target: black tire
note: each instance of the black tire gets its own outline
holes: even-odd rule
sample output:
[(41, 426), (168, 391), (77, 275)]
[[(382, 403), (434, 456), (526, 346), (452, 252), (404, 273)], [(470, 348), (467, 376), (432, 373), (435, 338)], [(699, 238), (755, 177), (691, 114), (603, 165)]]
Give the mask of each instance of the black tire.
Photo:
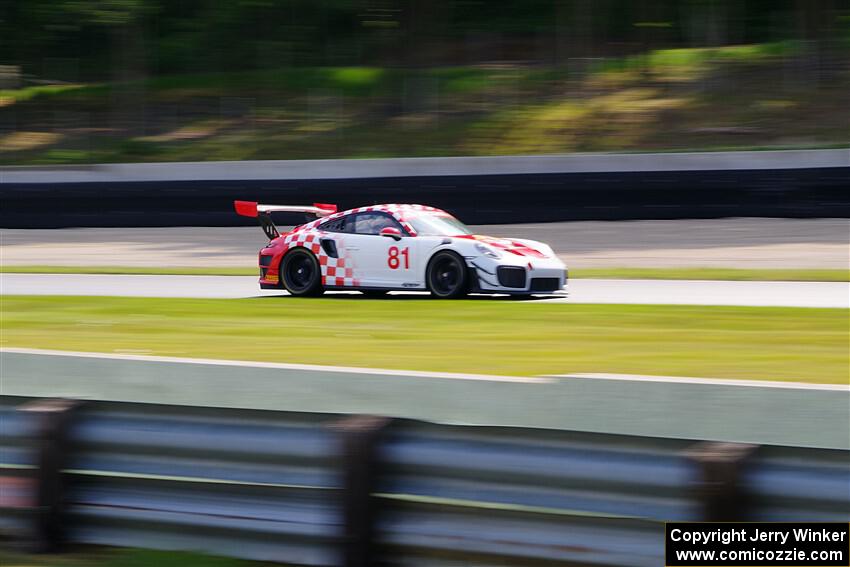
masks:
[(430, 261), (426, 273), (426, 280), (428, 289), (434, 297), (444, 299), (452, 299), (464, 297), (469, 292), (469, 276), (465, 261), (457, 254), (450, 251), (441, 251), (434, 255)]
[(306, 297), (321, 295), (324, 291), (319, 262), (311, 252), (302, 248), (296, 248), (287, 253), (282, 260), (280, 272), (281, 280), (285, 289), (293, 296)]
[(368, 289), (370, 290), (360, 290), (360, 292), (369, 298), (381, 298), (387, 295), (388, 291), (386, 290), (374, 290)]

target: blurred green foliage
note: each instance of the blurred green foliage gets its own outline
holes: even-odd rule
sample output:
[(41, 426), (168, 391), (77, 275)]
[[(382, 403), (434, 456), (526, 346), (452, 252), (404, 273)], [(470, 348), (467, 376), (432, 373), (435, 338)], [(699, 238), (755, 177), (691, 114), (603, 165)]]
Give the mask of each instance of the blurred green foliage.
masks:
[(51, 79), (93, 81), (123, 76), (129, 69), (153, 75), (245, 70), (297, 66), (403, 66), (468, 64), (483, 60), (531, 60), (550, 63), (569, 58), (623, 55), (652, 49), (775, 42), (780, 40), (837, 41), (850, 37), (850, 9), (846, 0), (836, 2), (781, 0), (660, 0), (646, 3), (627, 0), (506, 0), (494, 3), (483, 0), (320, 0), (180, 0), (31, 0), (8, 3), (0, 18), (0, 64), (21, 65), (25, 73)]
[(747, 0), (666, 0), (647, 2), (624, 0), (381, 0), (180, 0), (32, 0), (8, 3), (0, 13), (0, 164), (43, 164), (104, 162), (401, 157), (619, 151), (665, 151), (844, 147), (850, 140), (850, 107), (845, 103), (850, 82), (850, 0)]

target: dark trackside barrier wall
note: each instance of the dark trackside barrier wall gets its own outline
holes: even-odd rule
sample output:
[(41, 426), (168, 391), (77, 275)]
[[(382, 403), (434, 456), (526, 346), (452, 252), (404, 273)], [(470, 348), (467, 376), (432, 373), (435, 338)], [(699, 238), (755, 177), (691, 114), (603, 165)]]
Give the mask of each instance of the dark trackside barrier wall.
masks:
[[(850, 166), (826, 168), (550, 173), (313, 179), (268, 179), (181, 181), (133, 181), (65, 183), (22, 183), (4, 180), (0, 189), (0, 228), (207, 226), (245, 225), (251, 222), (233, 213), (232, 200), (253, 200), (265, 203), (294, 204), (318, 202), (336, 203), (342, 209), (387, 202), (422, 203), (448, 210), (469, 224), (489, 224), (583, 220), (605, 220), (711, 218), (735, 216), (801, 218), (826, 217), (850, 217)], [(298, 224), (303, 217), (281, 218), (281, 224)]]

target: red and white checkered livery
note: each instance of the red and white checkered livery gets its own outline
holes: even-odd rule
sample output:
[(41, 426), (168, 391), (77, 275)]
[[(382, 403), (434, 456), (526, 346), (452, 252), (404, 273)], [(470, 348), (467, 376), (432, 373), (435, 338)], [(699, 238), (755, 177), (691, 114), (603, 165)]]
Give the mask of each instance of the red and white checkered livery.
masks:
[[(530, 240), (495, 238), (473, 234), (463, 224), (445, 211), (430, 206), (411, 204), (379, 204), (338, 211), (335, 205), (316, 203), (310, 206), (288, 205), (260, 205), (254, 202), (236, 201), (235, 206), (238, 213), (245, 216), (259, 217), (271, 242), (260, 252), (261, 288), (284, 288), (299, 296), (296, 280), (303, 280), (307, 295), (319, 294), (325, 288), (356, 289), (371, 292), (383, 292), (391, 290), (428, 290), (438, 297), (458, 297), (469, 291), (520, 294), (561, 292), (566, 284), (566, 269), (548, 245)], [(268, 216), (272, 212), (282, 213), (305, 212), (319, 217), (278, 236)], [(381, 212), (385, 215), (356, 216), (350, 221), (333, 224), (337, 219), (370, 212)], [(302, 250), (296, 254), (288, 254), (294, 250)]]

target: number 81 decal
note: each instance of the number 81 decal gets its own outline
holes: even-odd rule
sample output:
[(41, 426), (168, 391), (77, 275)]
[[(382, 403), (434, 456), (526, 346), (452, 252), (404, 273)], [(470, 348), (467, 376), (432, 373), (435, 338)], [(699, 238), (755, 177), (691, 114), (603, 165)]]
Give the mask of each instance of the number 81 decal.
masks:
[(388, 258), (387, 263), (389, 268), (394, 270), (400, 268), (400, 255), (404, 257), (404, 269), (409, 269), (409, 249), (406, 247), (400, 251), (398, 247), (392, 245), (388, 250)]

